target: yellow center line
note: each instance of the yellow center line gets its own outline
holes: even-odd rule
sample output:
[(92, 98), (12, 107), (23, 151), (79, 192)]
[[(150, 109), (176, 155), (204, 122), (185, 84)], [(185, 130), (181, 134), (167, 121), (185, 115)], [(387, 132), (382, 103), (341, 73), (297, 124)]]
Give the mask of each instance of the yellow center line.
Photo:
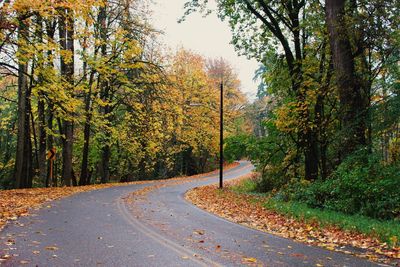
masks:
[[(121, 197), (117, 203), (118, 209), (126, 221), (137, 230), (158, 243), (163, 246), (173, 251), (177, 254), (202, 266), (223, 266), (218, 263), (211, 260), (193, 251), (183, 247), (182, 246), (152, 230), (146, 226), (134, 217), (131, 214), (127, 208), (122, 198)], [(200, 255), (199, 259), (192, 255)]]

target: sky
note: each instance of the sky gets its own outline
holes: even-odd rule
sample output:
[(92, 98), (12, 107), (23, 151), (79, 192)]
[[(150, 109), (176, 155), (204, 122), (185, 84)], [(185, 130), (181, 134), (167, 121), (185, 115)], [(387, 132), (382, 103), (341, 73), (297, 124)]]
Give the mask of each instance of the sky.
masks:
[(158, 29), (164, 31), (164, 36), (161, 38), (168, 47), (175, 49), (182, 47), (189, 49), (208, 58), (223, 58), (230, 62), (238, 74), (242, 84), (242, 91), (247, 95), (249, 99), (254, 99), (257, 91), (257, 84), (253, 82), (254, 72), (258, 67), (258, 63), (254, 60), (249, 60), (244, 57), (239, 57), (230, 43), (231, 39), (231, 33), (230, 28), (227, 22), (222, 22), (215, 14), (211, 14), (204, 18), (201, 14), (196, 13), (189, 15), (187, 19), (181, 23), (176, 22), (184, 14), (183, 6), (186, 0), (154, 0), (154, 4), (150, 7), (153, 11), (153, 25)]

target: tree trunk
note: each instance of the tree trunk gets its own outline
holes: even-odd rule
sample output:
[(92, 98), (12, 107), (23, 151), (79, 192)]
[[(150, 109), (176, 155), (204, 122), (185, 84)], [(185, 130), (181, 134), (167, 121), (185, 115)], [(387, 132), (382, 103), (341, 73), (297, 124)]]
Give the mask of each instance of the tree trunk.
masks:
[(305, 165), (305, 179), (310, 180), (316, 180), (318, 177), (318, 172), (319, 168), (318, 163), (319, 163), (318, 150), (317, 138), (315, 130), (309, 129), (305, 135), (304, 134), (303, 138), (306, 138), (304, 147)]
[[(104, 77), (105, 73), (101, 74), (99, 79), (101, 94), (101, 99), (104, 101), (105, 105), (103, 108), (103, 115), (106, 122), (105, 137), (105, 143), (102, 148), (102, 172), (101, 183), (107, 183), (110, 178), (109, 164), (111, 155), (111, 151), (109, 143), (109, 138), (110, 132), (109, 134), (108, 126), (110, 123), (110, 107), (109, 103), (110, 99), (109, 85), (107, 81)], [(102, 7), (100, 10), (99, 15), (100, 37), (103, 42), (101, 46), (101, 54), (104, 58), (107, 54), (107, 31), (106, 18), (107, 14), (106, 11), (106, 7)]]
[(86, 185), (90, 184), (89, 174), (88, 167), (88, 159), (89, 151), (90, 137), (91, 119), (92, 107), (91, 103), (92, 91), (93, 71), (90, 76), (88, 87), (89, 87), (89, 91), (85, 97), (85, 116), (86, 116), (84, 128), (84, 144), (83, 148), (82, 157), (81, 171), (80, 176), (79, 185)]
[(46, 124), (45, 109), (45, 105), (44, 100), (42, 95), (40, 95), (39, 98), (38, 105), (39, 127), (39, 150), (38, 155), (40, 180), (45, 183), (47, 188), (48, 184), (46, 178), (47, 174), (46, 169), (46, 139), (47, 139), (45, 126)]
[[(54, 116), (53, 112), (54, 104), (48, 99), (47, 115), (47, 125), (46, 125), (50, 133), (47, 137), (47, 150), (51, 150), (54, 145), (54, 138), (52, 133), (53, 131), (53, 122)], [(57, 187), (57, 177), (55, 173), (55, 165), (52, 170), (50, 164), (47, 164), (46, 179), (45, 183), (46, 187), (52, 186)], [(47, 36), (51, 39), (54, 39), (55, 33), (56, 21), (50, 20), (45, 20)], [(47, 61), (51, 58), (53, 53), (50, 48), (47, 52)], [(39, 119), (45, 126), (45, 121), (44, 122), (41, 120), (44, 119), (46, 121), (46, 117), (41, 118), (40, 114), (41, 112), (39, 107)], [(52, 62), (49, 67), (54, 67)], [(42, 98), (39, 100), (44, 101), (44, 99)], [(47, 131), (44, 131), (45, 136)], [(53, 165), (55, 162), (53, 160)], [(53, 172), (51, 175), (51, 170)], [(39, 106), (41, 105), (39, 102)]]
[(363, 99), (362, 87), (356, 78), (355, 71), (354, 56), (351, 49), (351, 45), (345, 21), (345, 0), (326, 0), (326, 21), (327, 23), (334, 68), (336, 75), (340, 104), (340, 117), (343, 131), (340, 142), (341, 143), (340, 152), (341, 157), (344, 158), (354, 152), (361, 146), (366, 145), (366, 119), (367, 111), (365, 103)]
[(109, 182), (110, 178), (110, 175), (109, 166), (111, 154), (110, 147), (109, 145), (105, 145), (102, 149), (102, 168), (103, 168), (102, 172), (101, 183), (105, 183)]
[[(47, 175), (46, 170), (46, 131), (45, 129), (46, 125), (45, 106), (44, 95), (42, 91), (39, 91), (38, 96), (38, 132), (39, 136), (38, 153), (38, 157), (37, 155), (39, 173), (40, 181), (43, 182), (47, 187), (48, 185), (46, 178)], [(39, 43), (43, 43), (43, 21), (42, 17), (38, 14), (36, 14), (37, 19), (36, 34)], [(43, 83), (43, 77), (42, 73), (44, 70), (44, 55), (40, 54), (36, 57), (38, 58), (38, 66), (40, 70), (38, 81), (39, 85)]]
[[(53, 168), (53, 172), (51, 175), (51, 168), (49, 163), (47, 166), (47, 168), (46, 187), (47, 187), (51, 184), (50, 183), (55, 187), (57, 186), (57, 180), (56, 176), (54, 172), (55, 170), (54, 165)], [(52, 132), (53, 130), (53, 105), (51, 104), (48, 105), (47, 114), (48, 112), (47, 119), (47, 126), (49, 130), (49, 132)], [(54, 138), (52, 134), (49, 134), (47, 141), (47, 149), (50, 150), (53, 148)]]
[[(70, 118), (65, 118), (62, 124), (64, 134), (63, 151), (63, 155), (62, 180), (66, 186), (72, 186), (72, 178), (73, 172), (72, 167), (73, 145), (73, 139), (74, 135), (72, 114), (66, 114), (72, 117)], [(69, 9), (63, 9), (60, 17), (59, 26), (60, 41), (61, 47), (64, 50), (70, 51), (72, 55), (74, 55), (74, 46), (73, 39), (74, 27), (73, 12)], [(61, 55), (61, 74), (65, 81), (68, 85), (70, 91), (73, 91), (74, 83), (74, 61), (73, 57), (66, 63), (63, 57)]]
[[(30, 99), (31, 93), (28, 84), (28, 79), (27, 75), (28, 69), (28, 64), (27, 59), (23, 59), (19, 58), (18, 77), (18, 123), (17, 140), (16, 157), (14, 175), (15, 183), (16, 188), (26, 188), (32, 186), (32, 176), (33, 172), (32, 167), (32, 152), (30, 128), (30, 118), (31, 108)], [(25, 55), (21, 44), (28, 35), (28, 30), (27, 26), (23, 20), (19, 17), (18, 38), (20, 43), (19, 47), (21, 55)]]

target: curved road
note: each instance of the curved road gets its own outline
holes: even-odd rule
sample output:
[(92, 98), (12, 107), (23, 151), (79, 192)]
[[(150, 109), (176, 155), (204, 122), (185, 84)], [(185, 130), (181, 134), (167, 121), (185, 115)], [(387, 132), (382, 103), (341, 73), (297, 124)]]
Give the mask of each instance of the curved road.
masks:
[[(194, 187), (216, 182), (218, 175), (212, 175), (197, 179), (192, 179), (186, 183), (172, 182), (156, 182), (157, 188), (149, 192), (146, 197), (131, 194), (151, 184), (116, 187), (83, 193), (54, 202), (26, 217), (8, 225), (1, 233), (0, 254), (15, 254), (9, 260), (2, 262), (3, 266), (18, 266), (23, 264), (27, 266), (241, 266), (245, 265), (264, 266), (378, 266), (373, 263), (344, 254), (309, 246), (232, 223), (201, 210), (185, 201), (183, 197), (186, 191)], [(251, 164), (243, 161), (240, 165), (225, 172), (225, 179), (233, 179), (250, 172), (253, 168)]]

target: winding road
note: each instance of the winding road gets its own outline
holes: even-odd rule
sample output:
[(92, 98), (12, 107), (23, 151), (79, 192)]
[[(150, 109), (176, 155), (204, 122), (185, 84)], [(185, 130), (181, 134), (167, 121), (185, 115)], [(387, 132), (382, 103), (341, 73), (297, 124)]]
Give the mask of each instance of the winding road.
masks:
[[(374, 263), (348, 255), (310, 246), (232, 223), (204, 211), (185, 201), (184, 193), (191, 188), (217, 182), (217, 174), (207, 176), (182, 182), (161, 182), (110, 188), (78, 194), (64, 199), (52, 202), (38, 211), (33, 211), (31, 216), (21, 218), (7, 226), (1, 233), (0, 252), (15, 255), (3, 263), (3, 266), (183, 266), (241, 266), (246, 265), (261, 266), (379, 266)], [(254, 168), (249, 162), (241, 161), (240, 165), (225, 172), (225, 179), (234, 179), (250, 172)], [(145, 195), (133, 193), (150, 186), (154, 188)]]

